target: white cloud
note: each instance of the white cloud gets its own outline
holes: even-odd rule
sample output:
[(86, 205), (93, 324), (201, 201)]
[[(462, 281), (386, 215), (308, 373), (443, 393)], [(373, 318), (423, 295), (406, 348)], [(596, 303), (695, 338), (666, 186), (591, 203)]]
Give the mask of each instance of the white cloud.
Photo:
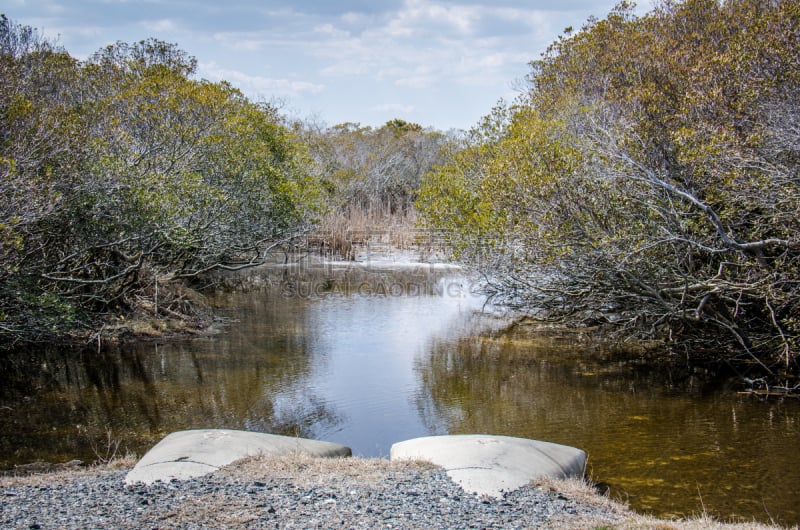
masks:
[(373, 19), (369, 16), (361, 13), (352, 12), (348, 12), (340, 16), (340, 20), (347, 24), (352, 25), (362, 25)]
[(415, 106), (410, 104), (388, 103), (376, 105), (369, 108), (370, 112), (390, 113), (406, 115), (410, 114), (415, 110)]
[(350, 32), (345, 30), (341, 30), (337, 28), (332, 24), (328, 23), (315, 27), (313, 31), (319, 34), (329, 36), (333, 38), (342, 38), (346, 39), (350, 37)]
[(201, 62), (199, 74), (213, 80), (227, 79), (250, 97), (276, 96), (290, 98), (306, 112), (317, 112), (340, 121), (374, 121), (382, 112), (411, 113), (408, 118), (445, 128), (467, 126), (487, 111), (498, 98), (514, 98), (513, 83), (528, 73), (528, 62), (537, 58), (567, 25), (579, 28), (590, 14), (603, 18), (616, 1), (562, 0), (375, 0), (238, 0), (227, 4), (212, 0), (197, 0), (188, 11), (185, 3), (165, 0), (6, 0), (8, 18), (39, 28), (50, 38), (55, 38), (80, 59), (117, 40), (132, 42), (152, 36), (174, 42)]
[(436, 2), (430, 2), (426, 0), (407, 0), (404, 9), (398, 12), (394, 18), (387, 24), (385, 30), (388, 34), (408, 36), (424, 33), (426, 29), (435, 28), (439, 31), (455, 30), (459, 34), (466, 35), (471, 32), (473, 22), (478, 19), (478, 11), (474, 6), (443, 5)]
[[(328, 18), (291, 10), (273, 10), (268, 15), (270, 28), (257, 31), (214, 33), (213, 40), (227, 49), (242, 53), (263, 53), (257, 58), (275, 67), (287, 57), (295, 57), (308, 68), (315, 68), (317, 76), (343, 79), (361, 77), (413, 90), (417, 90), (447, 83), (475, 87), (501, 84), (505, 86), (527, 69), (526, 65), (549, 40), (542, 36), (550, 25), (549, 15), (540, 10), (477, 4), (463, 5), (432, 0), (407, 0), (397, 10), (380, 13), (347, 12)], [(508, 74), (511, 69), (521, 73)]]
[(199, 63), (199, 74), (213, 81), (226, 80), (247, 93), (252, 94), (270, 95), (274, 94), (296, 96), (303, 93), (317, 94), (326, 89), (324, 85), (301, 80), (281, 79), (250, 75), (242, 72), (221, 67), (215, 63)]
[(146, 29), (150, 31), (163, 32), (168, 32), (175, 31), (178, 29), (176, 24), (172, 20), (168, 19), (159, 19), (161, 20), (145, 21), (142, 22), (142, 26)]
[(357, 33), (354, 28), (344, 29), (350, 23), (364, 23), (364, 16), (346, 14), (316, 27), (315, 36), (295, 45), (302, 46), (304, 54), (321, 62), (319, 72), (322, 76), (335, 77), (367, 76), (401, 87), (419, 89), (442, 83), (459, 83), (470, 86), (489, 86), (492, 82), (510, 84), (509, 70), (524, 71), (528, 61), (532, 60), (551, 38), (547, 32), (551, 24), (551, 15), (541, 10), (485, 5), (463, 5), (424, 0), (407, 0), (399, 10), (375, 17)]
[(221, 32), (213, 34), (213, 40), (217, 42), (221, 45), (234, 51), (243, 52), (251, 52), (258, 51), (264, 48), (267, 43), (261, 34), (257, 32)]
[(429, 76), (419, 75), (413, 76), (413, 75), (396, 79), (394, 82), (395, 86), (402, 87), (416, 88), (418, 89), (428, 87), (435, 83), (436, 79), (434, 76)]

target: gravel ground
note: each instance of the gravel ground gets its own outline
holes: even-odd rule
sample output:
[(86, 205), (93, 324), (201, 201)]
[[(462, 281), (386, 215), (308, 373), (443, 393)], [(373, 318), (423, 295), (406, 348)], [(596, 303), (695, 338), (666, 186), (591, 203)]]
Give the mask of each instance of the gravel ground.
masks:
[(621, 520), (625, 515), (607, 504), (572, 499), (547, 487), (525, 487), (498, 500), (466, 494), (439, 469), (417, 465), (359, 464), (355, 468), (321, 469), (313, 460), (276, 467), (275, 463), (256, 462), (248, 468), (230, 468), (199, 479), (149, 485), (124, 486), (125, 469), (49, 479), (45, 477), (7, 482), (0, 489), (0, 528), (40, 529), (99, 528), (393, 528), (513, 528), (574, 527), (564, 521), (579, 521), (584, 516), (592, 520), (592, 527)]

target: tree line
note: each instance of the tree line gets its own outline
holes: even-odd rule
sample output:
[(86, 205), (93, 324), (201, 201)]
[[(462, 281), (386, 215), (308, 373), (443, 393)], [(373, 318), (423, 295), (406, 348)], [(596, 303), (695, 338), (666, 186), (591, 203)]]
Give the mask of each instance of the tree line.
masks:
[(524, 92), (512, 103), (501, 102), (466, 138), (462, 150), (426, 177), (418, 203), (429, 226), (446, 231), (458, 255), (482, 273), (495, 298), (545, 320), (575, 325), (607, 325), (625, 338), (654, 339), (679, 359), (689, 362), (722, 361), (753, 378), (764, 376), (794, 387), (800, 349), (800, 53), (800, 3), (793, 0), (663, 1), (645, 16), (636, 16), (631, 4), (622, 1), (605, 19), (592, 19), (577, 33), (568, 28), (539, 59), (531, 62)]
[[(425, 164), (425, 150), (415, 146), (433, 133), (399, 120), (373, 132), (359, 127), (321, 128), (286, 119), (274, 105), (251, 102), (230, 84), (196, 79), (196, 60), (174, 45), (152, 39), (130, 44), (118, 41), (81, 62), (31, 29), (1, 16), (0, 21), (0, 307), (0, 343), (4, 346), (50, 340), (76, 332), (91, 332), (120, 317), (144, 313), (163, 319), (191, 317), (197, 306), (185, 286), (197, 286), (210, 271), (239, 269), (262, 264), (268, 251), (314, 228), (325, 213), (346, 203), (363, 206), (373, 203), (408, 209)], [(365, 154), (368, 141), (382, 148)]]
[(343, 123), (328, 127), (320, 126), (307, 122), (296, 124), (304, 142), (308, 146), (320, 184), (329, 198), (329, 207), (315, 231), (314, 238), (324, 250), (352, 260), (357, 246), (368, 241), (403, 246), (413, 243), (417, 235), (415, 200), (425, 173), (433, 166), (443, 163), (446, 157), (444, 148), (453, 142), (453, 136), (400, 119), (394, 119), (377, 128), (351, 123)]
[(686, 362), (724, 362), (749, 375), (794, 384), (800, 340), (800, 49), (800, 4), (794, 0), (660, 0), (648, 14), (636, 17), (632, 4), (623, 1), (603, 19), (590, 19), (578, 32), (569, 28), (534, 62), (518, 99), (500, 103), (469, 132), (449, 135), (397, 119), (375, 129), (348, 122), (331, 127), (285, 118), (275, 106), (250, 101), (229, 84), (195, 79), (196, 60), (175, 46), (152, 39), (133, 44), (117, 43), (80, 62), (27, 27), (0, 19), (0, 338), (5, 344), (51, 339), (73, 329), (95, 329), (111, 318), (140, 311), (163, 317), (191, 314), (193, 307), (180, 286), (197, 286), (209, 271), (257, 266), (271, 249), (320, 226), (352, 228), (357, 217), (382, 222), (420, 217), (424, 227), (446, 235), (456, 259), (480, 272), (494, 300), (545, 321), (610, 328), (623, 339), (646, 339)]

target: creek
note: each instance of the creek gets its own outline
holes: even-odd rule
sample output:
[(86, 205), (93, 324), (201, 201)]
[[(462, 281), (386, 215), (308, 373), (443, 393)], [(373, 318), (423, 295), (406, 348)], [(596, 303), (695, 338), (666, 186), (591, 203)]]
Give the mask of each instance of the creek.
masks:
[(0, 394), (0, 469), (35, 461), (60, 462), (77, 458), (89, 462), (130, 451), (140, 455), (167, 433), (188, 428), (230, 428), (295, 435), (343, 443), (362, 457), (387, 457), (391, 443), (428, 434), (487, 433), (526, 437), (580, 447), (588, 453), (588, 474), (638, 511), (666, 517), (690, 516), (704, 511), (719, 518), (800, 524), (797, 494), (800, 490), (796, 448), (800, 446), (800, 403), (793, 399), (767, 401), (737, 394), (732, 382), (715, 380), (677, 368), (654, 368), (635, 356), (617, 357), (601, 340), (577, 333), (541, 332), (525, 326), (509, 326), (508, 317), (490, 307), (455, 267), (376, 258), (364, 263), (326, 263), (268, 267), (237, 280), (248, 284), (247, 291), (217, 293), (208, 299), (227, 322), (219, 333), (199, 338), (147, 341), (118, 348), (49, 348), (8, 355), (0, 360), (4, 380)]

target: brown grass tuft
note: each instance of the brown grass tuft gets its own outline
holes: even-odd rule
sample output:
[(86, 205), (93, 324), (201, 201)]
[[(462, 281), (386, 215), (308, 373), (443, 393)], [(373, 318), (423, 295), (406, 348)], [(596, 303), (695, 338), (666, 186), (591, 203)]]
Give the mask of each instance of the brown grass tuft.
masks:
[(702, 514), (691, 518), (675, 520), (665, 520), (633, 512), (625, 505), (598, 493), (588, 481), (581, 479), (547, 479), (536, 480), (535, 486), (555, 491), (577, 502), (598, 506), (606, 513), (587, 516), (564, 515), (551, 519), (545, 527), (551, 530), (589, 529), (596, 530), (777, 530), (784, 527), (753, 522), (728, 523), (719, 521), (707, 514)]
[(80, 478), (99, 476), (114, 471), (132, 468), (138, 460), (136, 454), (128, 453), (123, 456), (116, 456), (107, 462), (86, 466), (77, 461), (68, 462), (63, 464), (48, 464), (42, 463), (38, 466), (23, 466), (0, 477), (0, 488), (16, 486), (41, 486), (56, 483), (66, 483)]
[(236, 479), (257, 480), (273, 478), (290, 480), (299, 485), (307, 486), (335, 482), (369, 483), (374, 484), (386, 479), (391, 471), (399, 471), (409, 469), (431, 469), (432, 465), (422, 462), (391, 462), (385, 459), (375, 458), (320, 458), (301, 453), (286, 455), (271, 455), (267, 454), (243, 459), (218, 471), (218, 475)]
[(346, 212), (333, 212), (323, 218), (317, 230), (308, 237), (308, 246), (329, 257), (337, 257), (348, 260), (356, 260), (357, 253), (367, 247), (382, 247), (401, 250), (408, 250), (422, 247), (421, 231), (417, 226), (416, 216), (413, 211), (402, 215), (377, 212), (367, 212), (360, 210), (353, 210)]

